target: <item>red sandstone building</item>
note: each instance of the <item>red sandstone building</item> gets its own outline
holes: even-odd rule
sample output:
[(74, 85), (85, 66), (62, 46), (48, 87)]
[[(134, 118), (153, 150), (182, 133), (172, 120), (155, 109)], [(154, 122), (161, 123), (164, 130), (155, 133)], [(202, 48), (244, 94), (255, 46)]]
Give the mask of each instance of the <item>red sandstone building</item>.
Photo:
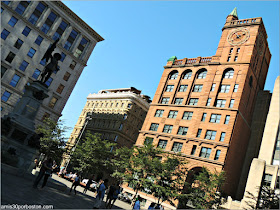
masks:
[[(264, 88), (266, 78), (271, 56), (267, 41), (267, 34), (261, 17), (239, 20), (235, 8), (232, 13), (226, 18), (226, 22), (222, 30), (221, 38), (215, 55), (211, 57), (186, 58), (178, 60), (175, 56), (170, 58), (165, 67), (155, 95), (136, 143), (136, 145), (143, 145), (146, 138), (152, 138), (155, 146), (163, 148), (166, 152), (180, 152), (188, 159), (188, 169), (197, 172), (204, 166), (211, 170), (226, 171), (227, 177), (225, 188), (226, 193), (234, 198), (236, 193), (251, 131), (252, 116), (258, 92)], [(140, 193), (141, 197), (153, 202), (150, 195)], [(128, 192), (132, 192), (130, 188), (124, 188)]]

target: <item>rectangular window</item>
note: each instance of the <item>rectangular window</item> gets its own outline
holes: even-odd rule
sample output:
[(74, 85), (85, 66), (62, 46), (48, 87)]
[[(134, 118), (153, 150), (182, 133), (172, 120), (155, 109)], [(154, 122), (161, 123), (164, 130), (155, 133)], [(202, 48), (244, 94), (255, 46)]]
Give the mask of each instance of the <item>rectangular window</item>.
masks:
[(199, 138), (201, 135), (202, 129), (198, 129), (196, 137)]
[(77, 63), (73, 60), (72, 61), (69, 67), (70, 67), (73, 71)]
[(22, 32), (22, 34), (26, 36), (26, 38), (29, 34), (31, 30), (30, 28), (26, 26)]
[(214, 85), (213, 83), (210, 91), (213, 92), (215, 89), (216, 84), (214, 82)]
[(55, 104), (57, 103), (58, 99), (54, 97), (52, 97), (52, 99), (50, 101), (48, 106), (51, 108), (54, 108)]
[(195, 155), (196, 150), (197, 146), (198, 145), (193, 145), (191, 152), (191, 155)]
[(156, 110), (155, 115), (155, 117), (162, 117), (164, 112), (164, 110)]
[(201, 92), (202, 90), (203, 85), (194, 85), (193, 92)]
[(22, 15), (28, 6), (30, 2), (31, 1), (20, 1), (20, 2), (17, 6), (15, 10), (18, 14)]
[(216, 132), (217, 131), (207, 130), (206, 132), (205, 139), (211, 140), (215, 140)]
[(27, 55), (32, 58), (36, 52), (36, 50), (32, 48), (31, 47)]
[(10, 26), (14, 27), (18, 20), (18, 19), (12, 16), (8, 23)]
[(20, 49), (23, 43), (24, 42), (20, 39), (19, 39), (15, 42), (14, 46), (15, 48)]
[(40, 64), (44, 66), (46, 65), (46, 59), (44, 59), (40, 61)]
[(44, 83), (49, 87), (50, 86), (53, 80), (54, 79), (50, 78)]
[(1, 34), (1, 38), (4, 40), (6, 40), (6, 39), (10, 33), (10, 32), (5, 29), (4, 28)]
[(7, 5), (12, 1), (1, 1), (1, 3), (3, 3)]
[(183, 101), (183, 98), (175, 98), (175, 103), (173, 104), (180, 105), (181, 105)]
[(43, 40), (43, 39), (40, 35), (36, 38), (35, 42), (36, 44), (40, 46), (40, 45)]
[(162, 98), (161, 104), (168, 104), (169, 100), (169, 98)]
[(229, 54), (230, 52), (230, 55), (233, 51), (233, 48), (230, 48)]
[(229, 62), (231, 58), (230, 56), (227, 58), (227, 62)]
[(119, 129), (120, 130), (122, 130), (123, 126), (123, 124), (120, 124)]
[(226, 101), (227, 100), (221, 99), (217, 99), (216, 106), (217, 107), (225, 107)]
[(230, 85), (221, 85), (220, 90), (220, 92), (224, 93), (228, 93), (230, 89)]
[(66, 22), (62, 21), (59, 26), (57, 30), (54, 34), (52, 38), (54, 40), (56, 40), (61, 37), (64, 32), (68, 26), (68, 24)]
[(192, 75), (192, 72), (190, 71), (186, 73), (185, 74), (183, 78), (184, 79), (190, 79)]
[(38, 79), (39, 76), (41, 72), (40, 70), (36, 69), (33, 74), (32, 76), (34, 79)]
[(61, 84), (60, 84), (57, 89), (56, 92), (61, 94), (65, 86)]
[(166, 133), (171, 133), (172, 129), (173, 129), (173, 125), (164, 125), (163, 132)]
[(216, 154), (215, 155), (214, 160), (218, 160), (220, 156), (221, 150), (216, 150)]
[(83, 37), (80, 43), (74, 53), (74, 56), (78, 58), (80, 58), (82, 54), (88, 43), (88, 40)]
[(19, 68), (20, 70), (25, 71), (26, 69), (29, 64), (29, 63), (24, 60), (23, 60)]
[[(128, 115), (126, 114), (124, 114), (123, 117), (124, 120), (127, 119)], [(105, 107), (107, 107), (108, 103), (107, 103)]]
[(211, 153), (211, 149), (210, 148), (202, 147), (200, 153), (199, 157), (206, 158), (210, 159), (209, 158)]
[(15, 74), (12, 79), (10, 83), (9, 84), (14, 87), (16, 87), (16, 86), (18, 83), (21, 77), (19, 75)]
[(203, 113), (201, 121), (204, 122), (206, 118), (207, 114), (208, 113)]
[(51, 12), (45, 22), (41, 28), (41, 31), (45, 33), (46, 35), (53, 24), (55, 20), (57, 17), (57, 15), (55, 13)]
[(207, 101), (206, 106), (210, 106), (211, 102), (211, 98), (208, 98)]
[(272, 179), (272, 175), (269, 174), (265, 174), (264, 178), (263, 179), (262, 185), (265, 186), (266, 186), (270, 187), (271, 185)]
[(226, 134), (225, 132), (221, 132), (220, 141), (223, 142)]
[(46, 8), (46, 7), (43, 3), (39, 2), (39, 3), (30, 17), (28, 21), (33, 24), (35, 25), (36, 24), (38, 20), (41, 16), (43, 12)]
[[(4, 10), (1, 6), (1, 14)], [(2, 107), (1, 106), (1, 108), (2, 108)], [(1, 111), (2, 111), (2, 110), (1, 109)]]
[(224, 124), (228, 124), (230, 119), (230, 115), (226, 115), (225, 119)]
[(145, 144), (152, 144), (153, 140), (154, 139), (150, 137), (146, 137), (144, 143)]
[(186, 135), (188, 130), (188, 127), (182, 127), (180, 126), (177, 133), (179, 135)]
[(191, 120), (193, 115), (193, 112), (187, 111), (185, 111), (183, 115), (182, 119), (187, 120)]
[(78, 32), (74, 30), (73, 29), (69, 36), (66, 42), (65, 43), (64, 47), (67, 51), (68, 50), (70, 49), (78, 34)]
[(2, 101), (7, 102), (11, 95), (11, 93), (7, 91), (5, 91), (1, 98)]
[(159, 140), (157, 147), (160, 148), (165, 149), (167, 144), (167, 140)]
[(232, 99), (231, 99), (230, 103), (229, 108), (233, 108), (234, 102), (236, 100)]
[(69, 72), (66, 72), (63, 78), (63, 80), (68, 81), (71, 75)]
[(1, 77), (3, 77), (3, 76), (7, 70), (7, 68), (1, 65)]
[(178, 93), (179, 92), (186, 92), (188, 87), (188, 85), (180, 85)]
[(236, 54), (237, 53), (239, 53), (240, 52), (240, 48), (237, 48)]
[(62, 52), (61, 54), (61, 58), (60, 61), (63, 62), (66, 56), (67, 55)]
[(15, 56), (16, 55), (12, 52), (9, 52), (9, 53), (6, 58), (5, 60), (10, 63), (12, 62)]
[(159, 124), (155, 123), (152, 123), (149, 130), (153, 131), (157, 131)]
[(174, 87), (174, 85), (167, 85), (166, 90), (164, 91), (168, 92), (172, 92)]
[(175, 152), (181, 152), (183, 144), (184, 143), (174, 142), (173, 146), (172, 147), (172, 151)]
[(239, 84), (235, 84), (233, 92), (237, 92), (238, 90)]
[(197, 105), (198, 101), (198, 98), (191, 98), (188, 105)]
[(235, 56), (234, 61), (235, 63), (237, 61), (238, 57), (239, 56)]
[(211, 117), (209, 122), (214, 123), (220, 123), (221, 115), (222, 114), (211, 114)]
[(178, 111), (170, 111), (168, 115), (168, 118), (176, 118), (178, 113)]

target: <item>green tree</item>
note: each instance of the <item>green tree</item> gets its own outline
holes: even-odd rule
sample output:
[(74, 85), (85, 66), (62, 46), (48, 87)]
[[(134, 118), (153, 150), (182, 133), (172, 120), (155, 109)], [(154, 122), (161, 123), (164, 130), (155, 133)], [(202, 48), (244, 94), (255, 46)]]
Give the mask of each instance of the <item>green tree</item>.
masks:
[(106, 172), (110, 173), (112, 166), (111, 160), (114, 156), (113, 147), (117, 144), (111, 142), (107, 140), (100, 139), (100, 134), (92, 134), (87, 131), (85, 139), (81, 139), (80, 143), (77, 146), (71, 158), (71, 164), (75, 170), (81, 173), (96, 174), (103, 173), (101, 172)]
[(64, 154), (65, 148), (65, 143), (67, 138), (65, 137), (65, 133), (69, 128), (65, 126), (63, 126), (63, 122), (59, 119), (57, 122), (50, 119), (51, 118), (46, 118), (43, 124), (38, 126), (37, 130), (36, 128), (36, 132), (40, 137), (40, 141), (39, 152), (45, 154), (45, 157), (52, 157), (58, 164), (61, 160), (63, 152)]
[(222, 190), (221, 192), (225, 179), (225, 172), (219, 172), (221, 173), (216, 172), (212, 173), (207, 169), (206, 168), (202, 168), (202, 170), (199, 174), (194, 177), (194, 182), (185, 186), (189, 189), (187, 189), (188, 194), (183, 194), (180, 196), (182, 201), (183, 199), (186, 203), (190, 202), (193, 207), (197, 209), (206, 209), (217, 208), (217, 209), (222, 205), (225, 200), (223, 197)]

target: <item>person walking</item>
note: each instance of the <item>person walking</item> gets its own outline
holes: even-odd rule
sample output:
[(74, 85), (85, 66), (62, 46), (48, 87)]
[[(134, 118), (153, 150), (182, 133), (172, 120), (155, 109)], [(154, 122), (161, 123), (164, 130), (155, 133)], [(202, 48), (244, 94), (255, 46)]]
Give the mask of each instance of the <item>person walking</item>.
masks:
[(101, 178), (100, 182), (100, 186), (99, 186), (96, 198), (96, 202), (93, 208), (96, 209), (100, 208), (101, 205), (105, 195), (105, 191), (107, 187), (108, 179), (105, 179), (103, 183), (103, 181)]
[(80, 183), (80, 178), (78, 173), (74, 173), (76, 174), (76, 176), (73, 181), (73, 183), (70, 190), (69, 194), (71, 194), (72, 188), (74, 189), (75, 196), (76, 194), (76, 188)]
[(113, 183), (109, 188), (109, 189), (106, 199), (106, 208), (109, 208), (111, 206), (111, 202), (113, 199), (113, 195), (116, 189), (115, 185)]
[(108, 206), (111, 210), (113, 206), (118, 197), (118, 196), (120, 193), (120, 187), (118, 183), (117, 186), (113, 194), (112, 198), (112, 202), (108, 204), (111, 204)]
[(90, 186), (93, 182), (94, 178), (94, 174), (91, 179), (90, 177), (84, 189), (83, 194), (85, 194), (90, 187)]
[(44, 176), (45, 176), (44, 179), (41, 189), (42, 188), (46, 185), (49, 175), (50, 176), (52, 169), (52, 158), (48, 158), (50, 159), (45, 160), (43, 163), (39, 173), (35, 180), (33, 184), (33, 188), (37, 189), (37, 187), (40, 181), (43, 177)]
[(133, 209), (140, 210), (140, 198), (141, 197), (137, 196), (136, 200), (133, 206)]

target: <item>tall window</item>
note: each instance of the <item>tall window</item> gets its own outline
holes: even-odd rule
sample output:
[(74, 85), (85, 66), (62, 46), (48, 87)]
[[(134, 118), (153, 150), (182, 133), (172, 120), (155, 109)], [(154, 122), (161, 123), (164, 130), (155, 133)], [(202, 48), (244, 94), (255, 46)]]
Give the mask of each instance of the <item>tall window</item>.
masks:
[(202, 147), (200, 153), (199, 157), (206, 158), (210, 159), (209, 158), (211, 153), (211, 149), (210, 148)]
[(33, 24), (35, 25), (36, 24), (38, 20), (41, 16), (43, 12), (46, 8), (46, 7), (43, 3), (39, 2), (39, 3), (32, 14), (31, 15), (28, 21)]
[(152, 123), (149, 130), (153, 131), (157, 131), (159, 124), (155, 123)]
[(66, 56), (66, 54), (62, 52), (61, 55), (61, 57), (60, 61), (63, 62)]
[(193, 112), (187, 111), (185, 111), (183, 115), (182, 119), (187, 120), (191, 120), (193, 115)]
[(206, 132), (205, 139), (211, 140), (215, 140), (216, 132), (217, 131), (207, 130)]
[(41, 28), (41, 32), (42, 31), (46, 34), (47, 34), (54, 22), (57, 17), (57, 15), (55, 13), (51, 12), (45, 22)]
[(198, 101), (198, 98), (192, 98), (189, 100), (189, 104), (187, 105), (197, 105)]
[(57, 103), (58, 99), (54, 97), (52, 97), (52, 99), (50, 101), (48, 106), (51, 108), (54, 108), (55, 104)]
[(178, 111), (170, 111), (168, 115), (168, 118), (176, 118), (178, 113)]
[(7, 91), (5, 91), (2, 96), (1, 99), (2, 101), (7, 102), (11, 95), (11, 93)]
[(18, 19), (12, 16), (8, 23), (10, 26), (14, 27), (18, 20)]
[(164, 110), (156, 110), (155, 117), (162, 117), (164, 112)]
[(33, 74), (32, 76), (34, 79), (38, 79), (39, 76), (41, 72), (40, 70), (36, 69)]
[(146, 137), (144, 143), (145, 144), (152, 144), (153, 140), (154, 139), (150, 137)]
[(231, 98), (229, 108), (233, 108), (234, 102), (236, 100), (232, 99)]
[(15, 10), (18, 14), (22, 15), (28, 6), (30, 2), (31, 1), (20, 1), (20, 2), (17, 6)]
[(11, 63), (13, 60), (15, 56), (16, 55), (12, 52), (9, 52), (9, 53), (5, 59), (7, 62)]
[(210, 106), (211, 102), (211, 98), (208, 98), (207, 101), (206, 106)]
[(211, 114), (211, 117), (209, 122), (214, 123), (220, 123), (221, 115), (222, 114)]
[(180, 105), (181, 105), (183, 101), (183, 98), (175, 98), (175, 103), (173, 104)]
[(29, 63), (24, 60), (23, 60), (19, 68), (20, 70), (25, 71), (26, 69), (29, 64)]
[(229, 78), (227, 79), (232, 78), (233, 78), (234, 72), (234, 70), (227, 70), (225, 73), (223, 78)]
[(87, 39), (83, 37), (80, 43), (74, 53), (74, 56), (78, 58), (80, 58), (82, 54), (88, 43), (88, 40)]
[(240, 84), (236, 84), (235, 83), (233, 92), (237, 92), (239, 85)]
[(220, 90), (220, 92), (224, 93), (228, 93), (230, 89), (230, 85), (221, 85)]
[(18, 83), (21, 77), (19, 75), (15, 74), (12, 79), (10, 83), (9, 84), (14, 87), (16, 87), (16, 86)]
[(270, 174), (265, 174), (265, 176), (263, 178), (262, 184), (263, 186), (267, 186), (270, 187), (271, 185), (272, 179), (272, 175)]
[(17, 40), (14, 45), (15, 48), (20, 49), (23, 43), (24, 42), (20, 39), (17, 39)]
[(68, 81), (71, 75), (69, 72), (66, 72), (63, 78), (63, 80)]
[(40, 45), (43, 40), (43, 39), (39, 34), (35, 41), (36, 44), (40, 46)]
[(216, 154), (215, 155), (214, 160), (218, 160), (220, 156), (221, 150), (216, 150)]
[(36, 50), (32, 48), (31, 47), (27, 55), (32, 58), (36, 52)]
[(213, 83), (210, 91), (213, 92), (215, 89), (216, 84), (214, 82), (214, 85)]
[(202, 71), (198, 74), (197, 80), (198, 79), (205, 79), (206, 78), (207, 72), (206, 70)]
[(1, 3), (3, 3), (7, 5), (12, 1), (1, 1)]
[(50, 86), (53, 80), (54, 79), (50, 78), (44, 83), (49, 87)]
[(183, 144), (184, 143), (174, 142), (173, 146), (172, 147), (172, 151), (175, 152), (181, 152)]
[(160, 148), (165, 149), (167, 144), (167, 140), (159, 140), (158, 145), (157, 147)]
[(178, 72), (173, 72), (170, 76), (170, 80), (176, 80), (178, 76)]
[(22, 32), (22, 34), (26, 36), (26, 38), (29, 34), (31, 30), (30, 28), (26, 26)]
[(216, 107), (225, 107), (226, 101), (225, 99), (217, 99), (216, 103)]
[(69, 50), (71, 47), (78, 34), (78, 32), (73, 29), (68, 38), (66, 42), (65, 43), (64, 48), (67, 50)]
[(61, 94), (65, 86), (61, 84), (60, 84), (57, 89), (56, 92)]
[(188, 87), (188, 85), (180, 85), (179, 90), (179, 92), (186, 92)]
[(162, 98), (161, 104), (168, 104), (169, 100), (169, 98)]
[(225, 138), (226, 133), (225, 132), (221, 132), (220, 141), (223, 142)]
[(72, 60), (72, 61), (69, 67), (70, 67), (73, 71), (77, 63), (75, 62), (77, 61)]
[(61, 37), (64, 32), (68, 26), (68, 24), (66, 22), (62, 21), (59, 26), (55, 33), (54, 34), (52, 38), (54, 40), (56, 40)]
[(230, 119), (230, 115), (226, 115), (224, 124), (228, 124)]
[(202, 130), (203, 129), (198, 129), (196, 137), (199, 138), (201, 136)]
[(185, 73), (183, 79), (190, 79), (192, 75), (192, 73), (193, 72), (189, 71)]
[(10, 33), (10, 32), (5, 29), (4, 28), (1, 34), (1, 38), (4, 40), (6, 40), (6, 39)]
[(174, 87), (174, 85), (167, 85), (166, 90), (164, 91), (168, 92), (172, 92)]
[(191, 155), (195, 155), (196, 150), (197, 146), (198, 145), (193, 145), (191, 152)]
[(166, 133), (171, 133), (172, 129), (173, 129), (173, 125), (164, 125), (163, 132)]
[(188, 130), (188, 127), (182, 127), (180, 126), (177, 133), (179, 135), (186, 135)]
[(203, 85), (194, 85), (193, 92), (201, 92)]
[(207, 114), (208, 113), (203, 113), (201, 121), (204, 122), (206, 118)]

